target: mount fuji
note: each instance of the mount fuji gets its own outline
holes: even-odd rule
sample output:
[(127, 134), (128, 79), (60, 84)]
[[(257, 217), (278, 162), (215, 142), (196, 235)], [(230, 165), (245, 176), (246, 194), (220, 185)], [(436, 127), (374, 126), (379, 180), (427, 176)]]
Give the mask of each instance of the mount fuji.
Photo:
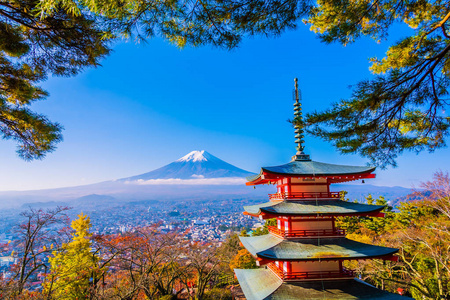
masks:
[[(86, 205), (91, 204), (101, 206), (121, 205), (125, 202), (156, 199), (160, 201), (177, 201), (181, 199), (212, 200), (225, 199), (246, 198), (262, 202), (267, 200), (267, 194), (276, 190), (273, 186), (260, 186), (255, 190), (251, 187), (245, 185), (246, 177), (254, 174), (230, 164), (203, 150), (201, 151), (193, 151), (171, 163), (155, 170), (138, 175), (115, 180), (106, 181), (88, 185), (29, 191), (10, 191), (0, 192), (0, 208), (17, 207), (25, 203), (29, 204), (38, 202), (41, 207), (44, 203), (65, 203), (69, 206)], [(408, 195), (411, 190), (403, 187), (382, 187), (367, 185), (346, 185), (342, 184), (334, 186), (334, 190), (346, 190), (350, 199), (362, 199), (369, 193), (376, 197), (382, 195), (391, 200)]]
[(215, 178), (236, 177), (243, 178), (254, 174), (252, 173), (232, 165), (216, 157), (204, 150), (199, 151), (193, 151), (173, 162), (167, 165), (155, 170), (142, 174), (126, 178), (119, 179), (118, 181), (126, 182), (155, 180), (168, 179), (208, 179)]

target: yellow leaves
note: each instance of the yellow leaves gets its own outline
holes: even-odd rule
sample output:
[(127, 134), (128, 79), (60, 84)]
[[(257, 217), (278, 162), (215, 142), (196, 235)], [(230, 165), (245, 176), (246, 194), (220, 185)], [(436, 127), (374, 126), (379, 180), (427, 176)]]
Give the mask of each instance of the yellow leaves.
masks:
[(372, 244), (373, 242), (371, 237), (367, 235), (364, 235), (355, 233), (351, 233), (346, 235), (346, 238), (359, 242), (368, 244)]
[(439, 18), (441, 8), (440, 5), (434, 5), (428, 1), (418, 1), (411, 5), (410, 5), (403, 15), (403, 22), (407, 24), (411, 28), (416, 29), (423, 26), (431, 21), (435, 20), (437, 16)]
[(244, 249), (239, 250), (237, 254), (234, 258), (230, 263), (230, 266), (229, 264), (231, 270), (238, 269), (247, 269), (256, 268), (256, 262), (252, 255), (251, 255), (249, 251), (244, 248)]
[[(91, 241), (87, 238), (92, 235), (89, 231), (90, 225), (90, 219), (82, 213), (72, 223), (72, 227), (75, 231), (71, 242), (62, 245), (62, 249), (58, 251), (53, 251), (53, 257), (48, 258), (51, 265), (51, 276), (56, 278), (53, 284), (44, 284), (44, 289), (46, 292), (53, 291), (53, 296), (58, 299), (84, 299), (89, 294), (90, 280), (94, 280), (102, 271), (98, 265), (100, 258), (91, 252)], [(53, 244), (49, 247), (53, 248)]]
[(45, 19), (47, 17), (52, 15), (62, 7), (67, 13), (72, 15), (75, 16), (79, 16), (81, 15), (81, 11), (76, 1), (68, 0), (47, 0), (45, 1), (39, 1), (36, 11), (37, 11), (37, 16), (40, 16), (41, 19)]
[(87, 231), (90, 227), (90, 218), (85, 215), (82, 213), (78, 215), (78, 219), (72, 221), (71, 226), (75, 231), (76, 232), (72, 235), (75, 237), (82, 238), (90, 237), (92, 234)]
[(450, 77), (450, 60), (446, 60), (444, 63), (443, 67), (441, 72), (442, 72), (445, 76)]
[(186, 37), (180, 36), (170, 36), (169, 39), (170, 42), (174, 44), (178, 47), (180, 48), (184, 48), (187, 42), (187, 41)]
[(395, 69), (400, 69), (414, 65), (417, 61), (419, 59), (418, 50), (420, 46), (420, 36), (415, 36), (403, 40), (397, 44), (390, 47), (386, 53), (386, 57), (380, 60), (375, 58), (371, 58), (372, 65), (370, 68), (371, 71), (376, 74), (383, 74)]

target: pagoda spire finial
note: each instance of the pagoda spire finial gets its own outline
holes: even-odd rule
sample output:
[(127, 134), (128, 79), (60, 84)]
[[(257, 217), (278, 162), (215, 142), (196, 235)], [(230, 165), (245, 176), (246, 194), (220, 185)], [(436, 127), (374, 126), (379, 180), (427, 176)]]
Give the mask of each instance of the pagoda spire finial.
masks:
[(310, 160), (310, 157), (303, 152), (304, 148), (303, 143), (304, 143), (303, 126), (302, 110), (300, 100), (301, 102), (301, 92), (298, 88), (298, 80), (296, 77), (294, 80), (295, 84), (294, 95), (294, 114), (295, 142), (297, 145), (296, 149), (297, 149), (296, 155), (292, 156), (292, 161), (299, 161)]

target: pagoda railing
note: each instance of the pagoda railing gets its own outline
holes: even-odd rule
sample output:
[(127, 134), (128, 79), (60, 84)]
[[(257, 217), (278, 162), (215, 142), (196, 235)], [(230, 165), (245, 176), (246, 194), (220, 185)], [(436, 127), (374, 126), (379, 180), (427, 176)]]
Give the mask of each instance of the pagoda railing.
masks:
[(287, 231), (283, 229), (280, 229), (275, 226), (268, 226), (269, 232), (280, 237), (285, 238), (290, 238), (309, 237), (332, 236), (345, 236), (345, 230), (341, 229), (332, 229), (310, 230), (293, 230)]
[(288, 281), (312, 280), (317, 279), (352, 278), (355, 276), (353, 271), (348, 269), (344, 268), (340, 271), (316, 271), (294, 272), (285, 272), (274, 263), (269, 263), (267, 267), (271, 270), (279, 277), (283, 280)]
[(269, 194), (269, 199), (272, 200), (276, 200), (295, 199), (302, 199), (315, 198), (313, 199), (320, 198), (339, 198), (340, 196), (340, 192), (293, 192), (289, 193), (281, 193)]
[(278, 267), (275, 263), (270, 263), (267, 265), (269, 269), (273, 271), (276, 275), (282, 279), (284, 279), (284, 274), (283, 270)]

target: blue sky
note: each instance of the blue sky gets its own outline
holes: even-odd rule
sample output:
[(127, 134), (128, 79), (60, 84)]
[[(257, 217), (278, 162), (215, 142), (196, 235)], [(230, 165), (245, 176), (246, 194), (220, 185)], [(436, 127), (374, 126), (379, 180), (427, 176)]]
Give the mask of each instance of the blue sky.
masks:
[[(287, 121), (293, 114), (292, 97), (293, 79), (298, 76), (303, 96), (304, 113), (323, 109), (333, 102), (350, 96), (351, 92), (349, 86), (370, 77), (368, 57), (383, 55), (388, 43), (378, 44), (368, 38), (346, 47), (338, 44), (327, 45), (322, 43), (303, 25), (297, 30), (284, 33), (281, 37), (268, 39), (262, 37), (245, 39), (239, 48), (229, 51), (208, 47), (180, 49), (158, 38), (137, 44), (132, 41), (116, 43), (112, 54), (102, 62), (102, 67), (89, 69), (74, 78), (51, 78), (42, 85), (50, 94), (49, 98), (36, 104), (32, 108), (65, 126), (64, 141), (42, 161), (25, 162), (17, 158), (13, 141), (1, 141), (0, 146), (0, 163), (7, 171), (0, 174), (0, 190), (23, 190), (73, 186), (126, 177), (150, 171), (173, 161), (193, 150), (205, 150), (222, 159), (246, 170), (257, 172), (261, 166), (274, 165), (288, 162), (295, 151), (293, 128)], [(377, 170), (377, 178), (369, 183), (380, 185), (409, 187), (431, 178), (432, 173), (440, 168), (444, 170), (450, 150), (444, 149), (431, 153), (407, 153), (398, 158), (398, 169)], [(342, 164), (365, 165), (368, 160), (354, 155), (339, 155), (331, 145), (314, 138), (306, 136), (306, 151), (314, 160)]]

